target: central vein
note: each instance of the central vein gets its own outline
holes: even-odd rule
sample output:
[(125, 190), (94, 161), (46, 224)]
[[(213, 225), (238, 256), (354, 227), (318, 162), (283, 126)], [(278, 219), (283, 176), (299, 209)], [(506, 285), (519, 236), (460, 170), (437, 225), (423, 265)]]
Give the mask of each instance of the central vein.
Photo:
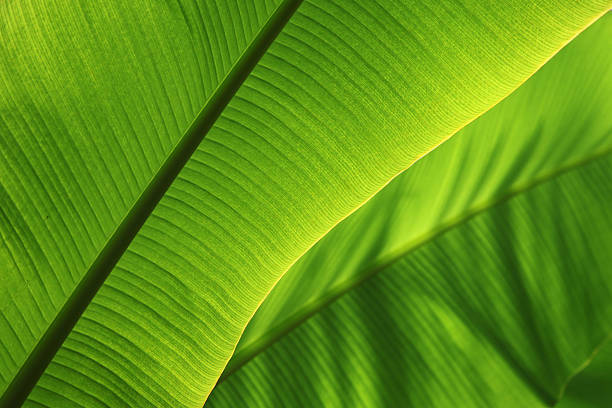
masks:
[(118, 226), (63, 306), (0, 399), (0, 407), (16, 407), (23, 403), (77, 322), (131, 242), (220, 115), (271, 44), (300, 5), (303, 0), (285, 0), (275, 11), (234, 65), (166, 159), (140, 196)]

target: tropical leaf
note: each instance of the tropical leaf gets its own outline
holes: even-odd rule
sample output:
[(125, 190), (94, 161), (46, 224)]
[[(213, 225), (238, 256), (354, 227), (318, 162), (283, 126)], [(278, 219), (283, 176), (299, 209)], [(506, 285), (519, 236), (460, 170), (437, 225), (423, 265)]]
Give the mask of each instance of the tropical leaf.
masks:
[(596, 349), (592, 356), (585, 363), (570, 381), (565, 391), (564, 396), (558, 405), (559, 408), (596, 408), (612, 406), (612, 342), (608, 341), (600, 347)]
[(26, 398), (30, 406), (201, 406), (218, 378), (253, 312), (289, 266), (329, 229), (383, 186), (387, 181), (516, 88), (562, 46), (609, 8), (610, 1), (567, 2), (511, 0), (500, 4), (453, 0), (433, 5), (408, 1), (262, 1), (91, 2), (20, 0), (0, 3), (0, 78), (4, 87), (0, 110), (0, 223), (2, 263), (0, 317), (0, 406), (16, 406)]
[[(612, 186), (609, 175), (612, 168), (612, 54), (612, 15), (601, 20), (561, 52), (521, 88), (402, 175), (331, 232), (291, 268), (267, 298), (249, 325), (207, 406), (550, 406), (559, 399), (567, 382), (612, 332)], [(589, 400), (603, 403), (612, 378), (609, 366), (576, 377), (560, 407)]]

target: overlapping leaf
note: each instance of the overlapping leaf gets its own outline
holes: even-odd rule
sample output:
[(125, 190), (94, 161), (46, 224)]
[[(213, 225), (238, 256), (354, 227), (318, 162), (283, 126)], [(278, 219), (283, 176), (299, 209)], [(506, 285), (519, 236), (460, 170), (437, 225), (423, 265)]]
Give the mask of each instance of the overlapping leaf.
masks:
[[(2, 273), (0, 326), (2, 403), (13, 404), (25, 397), (41, 371), (46, 370), (26, 403), (35, 406), (199, 406), (209, 393), (253, 311), (288, 267), (333, 225), (377, 191), (389, 179), (518, 86), (564, 44), (609, 7), (609, 1), (577, 3), (510, 1), (501, 5), (457, 0), (431, 4), (406, 1), (352, 1), (308, 0), (289, 18), (299, 1), (270, 1), (84, 2), (20, 0), (0, 4), (2, 51), (0, 75), (4, 90), (0, 112)], [(267, 45), (283, 29), (267, 51)]]
[[(254, 316), (209, 404), (216, 406), (545, 406), (558, 399), (568, 380), (612, 331), (612, 226), (610, 173), (612, 144), (612, 58), (611, 54), (612, 20), (607, 16), (573, 42), (516, 92), (396, 179), (372, 200), (332, 231), (288, 272)], [(593, 401), (606, 392), (601, 373), (590, 389)], [(584, 399), (586, 378), (574, 398)]]

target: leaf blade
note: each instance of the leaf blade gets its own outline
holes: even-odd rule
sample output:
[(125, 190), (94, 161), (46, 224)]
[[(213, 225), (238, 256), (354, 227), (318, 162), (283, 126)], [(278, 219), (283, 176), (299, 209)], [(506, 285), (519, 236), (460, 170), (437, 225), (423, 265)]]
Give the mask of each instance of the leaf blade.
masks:
[[(293, 361), (294, 356), (307, 366), (306, 357), (292, 355), (291, 350), (297, 339), (290, 332), (305, 324), (314, 333), (316, 326), (306, 321), (331, 308), (353, 290), (358, 290), (394, 264), (438, 240), (442, 235), (499, 206), (504, 202), (557, 178), (564, 173), (577, 171), (593, 162), (609, 160), (611, 123), (607, 112), (610, 108), (609, 95), (611, 88), (608, 56), (610, 21), (607, 16), (564, 50), (516, 92), (392, 183), (376, 197), (327, 236), (289, 271), (266, 300), (249, 325), (220, 381), (221, 385), (244, 367), (248, 373), (228, 387), (239, 397), (266, 398), (265, 391), (256, 394), (267, 382), (262, 374), (269, 366), (282, 367), (281, 361)], [(255, 393), (236, 388), (236, 384), (247, 380), (254, 385)], [(296, 386), (301, 381), (283, 370), (288, 380), (279, 382)], [(234, 398), (228, 391), (220, 391), (219, 405)], [(553, 402), (557, 392), (537, 392)], [(606, 248), (600, 248), (592, 256), (605, 259)], [(606, 188), (603, 184), (599, 205), (605, 205)], [(570, 265), (567, 274), (573, 276), (571, 269), (589, 269), (584, 266)], [(598, 268), (604, 277), (606, 263), (601, 261)], [(250, 370), (247, 365), (252, 358), (259, 359)], [(321, 368), (322, 373), (333, 372), (333, 367)], [(349, 385), (344, 385), (343, 393), (354, 391)], [(609, 218), (602, 217), (599, 223), (606, 225)], [(427, 271), (437, 276), (442, 269)], [(410, 339), (402, 336), (404, 344), (411, 344)], [(384, 347), (376, 353), (387, 353)], [(285, 345), (274, 347), (275, 341)], [(390, 389), (389, 394), (402, 392)], [(267, 353), (267, 347), (277, 350)], [(376, 371), (369, 375), (376, 379)], [(268, 373), (273, 379), (278, 374)], [(473, 256), (475, 264), (480, 257)], [(292, 336), (292, 341), (282, 339)]]
[[(96, 296), (111, 307), (93, 303), (80, 321), (94, 333), (88, 337), (77, 331), (69, 353), (85, 348), (99, 360), (111, 364), (113, 358), (86, 347), (89, 341), (100, 345), (116, 359), (114, 372), (130, 378), (130, 370), (138, 370), (139, 365), (155, 366), (171, 380), (162, 386), (155, 382), (127, 384), (124, 379), (107, 379), (90, 386), (109, 397), (130, 385), (147, 395), (144, 404), (193, 404), (209, 391), (256, 304), (290, 263), (344, 215), (356, 207), (397, 172), (512, 89), (570, 37), (603, 10), (605, 3), (546, 7), (546, 16), (527, 8), (524, 22), (512, 18), (524, 5), (518, 1), (496, 11), (508, 16), (509, 26), (497, 23), (492, 26), (500, 38), (507, 36), (518, 44), (511, 57), (505, 56), (491, 42), (485, 45), (489, 52), (469, 53), (483, 49), (475, 38), (494, 38), (488, 16), (495, 14), (477, 5), (458, 3), (460, 12), (454, 15), (454, 1), (432, 10), (422, 6), (414, 9), (429, 18), (421, 28), (427, 43), (443, 50), (443, 61), (429, 55), (420, 56), (422, 44), (401, 21), (394, 21), (393, 14), (402, 13), (406, 21), (418, 21), (405, 4), (373, 4), (376, 20), (359, 3), (309, 2), (275, 46), (276, 54), (270, 53), (217, 122), (212, 140), (203, 144), (165, 199), (150, 218), (153, 227), (139, 231), (142, 237), (124, 257), (126, 265), (115, 268), (118, 277)], [(133, 299), (158, 296), (156, 289), (162, 282), (179, 291), (186, 285), (192, 286), (186, 298), (176, 293), (182, 304), (195, 308), (201, 301), (205, 323), (195, 316), (177, 316), (167, 309), (167, 316), (151, 315), (154, 330), (170, 330), (155, 339), (148, 339), (147, 326), (139, 322), (150, 313), (148, 304), (137, 306), (142, 314), (132, 315)], [(446, 83), (453, 91), (476, 95), (478, 103), (460, 107), (450, 94), (439, 93), (420, 110), (434, 125), (423, 124), (419, 115), (408, 110), (394, 111), (396, 101), (407, 102), (406, 106), (417, 106), (430, 95), (424, 78), (442, 89)], [(191, 337), (167, 325), (168, 315), (183, 322), (174, 326), (211, 327), (203, 333), (209, 350), (194, 350)], [(193, 96), (188, 94), (158, 114), (158, 127), (180, 128), (176, 120)], [(445, 29), (443, 39), (460, 43), (465, 55), (448, 43), (436, 41), (436, 17), (455, 22)], [(458, 80), (468, 72), (457, 69), (455, 59), (465, 63), (480, 82), (478, 89), (464, 86)], [(384, 81), (402, 71), (405, 81), (396, 88), (386, 85), (381, 92), (372, 89), (371, 78)], [(383, 45), (398, 38), (389, 28), (407, 34), (399, 54)], [(74, 367), (64, 367), (63, 376), (77, 380), (86, 362), (72, 361)], [(187, 357), (177, 355), (167, 339), (181, 336)], [(83, 399), (90, 390), (72, 390), (56, 378), (51, 381), (71, 398), (83, 391)], [(142, 294), (143, 271), (147, 271), (158, 280)], [(181, 90), (180, 70), (173, 69), (169, 83)], [(168, 245), (168, 259), (161, 259), (156, 241)], [(368, 99), (355, 102), (351, 95), (365, 89)], [(231, 53), (227, 49), (214, 56), (227, 64)], [(219, 294), (208, 291), (217, 284), (228, 299), (219, 299)], [(140, 354), (145, 344), (161, 355)], [(318, 40), (314, 51), (300, 38)], [(168, 12), (171, 21), (182, 15), (180, 9)], [(241, 290), (246, 300), (239, 302), (232, 288)], [(332, 107), (332, 111), (314, 109), (320, 102)], [(472, 22), (469, 7), (475, 7), (479, 18)], [(118, 361), (138, 362), (129, 370)], [(224, 252), (235, 256), (228, 264), (220, 253)], [(113, 314), (113, 304), (121, 304), (121, 315)], [(112, 176), (120, 178), (121, 165), (116, 165)], [(548, 33), (543, 37), (532, 27), (543, 27)], [(184, 373), (185, 362), (194, 367), (193, 373)], [(167, 367), (172, 367), (186, 376), (180, 379)], [(204, 225), (191, 225), (190, 218), (199, 218)], [(384, 169), (376, 165), (378, 158), (386, 158)], [(494, 72), (485, 72), (480, 65), (490, 64)], [(473, 31), (465, 32), (463, 26), (471, 21)], [(403, 146), (404, 152), (391, 149), (390, 144)], [(120, 194), (110, 197), (118, 203), (125, 198)], [(246, 264), (257, 273), (252, 276), (244, 269)], [(341, 64), (328, 63), (342, 54)], [(506, 63), (519, 68), (515, 71), (504, 69)], [(154, 144), (149, 150), (159, 152), (164, 149)], [(103, 321), (114, 330), (97, 327)], [(120, 343), (126, 339), (142, 348)], [(198, 367), (197, 360), (207, 361), (206, 367)], [(330, 82), (330, 72), (341, 78)], [(351, 179), (356, 173), (365, 175), (359, 180)], [(232, 301), (233, 312), (223, 309)], [(430, 69), (422, 62), (431, 62), (436, 69)], [(299, 53), (307, 52), (314, 64)], [(228, 217), (239, 209), (237, 219)], [(53, 401), (61, 404), (57, 391)], [(137, 11), (126, 6), (132, 17)], [(167, 242), (175, 232), (176, 242)], [(123, 106), (117, 103), (120, 118)], [(533, 38), (542, 39), (534, 47)], [(128, 104), (141, 107), (137, 100)], [(106, 157), (114, 154), (109, 146)], [(364, 144), (347, 142), (352, 138)]]
[[(213, 393), (207, 404), (214, 407), (232, 406), (241, 401), (251, 406), (302, 405), (344, 406), (347, 402), (358, 406), (387, 406), (401, 403), (408, 406), (454, 406), (458, 403), (473, 406), (553, 406), (559, 399), (560, 391), (570, 375), (610, 333), (610, 308), (603, 307), (612, 290), (606, 283), (605, 267), (609, 261), (609, 224), (600, 223), (602, 218), (610, 217), (601, 201), (609, 196), (610, 186), (605, 184), (611, 161), (609, 154), (586, 166), (579, 167), (470, 219), (403, 257), (318, 310), (234, 371), (230, 371)], [(571, 236), (585, 238), (584, 245), (567, 252), (550, 237), (535, 234), (529, 243), (504, 253), (504, 246), (513, 245), (503, 238), (493, 238), (493, 232), (517, 233), (515, 229), (536, 231), (550, 229), (554, 226)], [(470, 268), (459, 259), (453, 245), (465, 251), (465, 245), (482, 251), (477, 267)], [(563, 263), (584, 265), (584, 259), (592, 250), (595, 255), (589, 260), (590, 274), (573, 274), (562, 280)], [(573, 194), (582, 196), (567, 208), (562, 208), (563, 217), (550, 216), (549, 206)], [(558, 293), (569, 290), (573, 295), (560, 303)], [(530, 243), (534, 252), (529, 257), (523, 252)], [(525, 222), (520, 216), (539, 218)], [(576, 210), (577, 217), (566, 216)], [(547, 296), (543, 287), (553, 292)]]
[(152, 178), (118, 223), (90, 265), (77, 281), (76, 287), (72, 288), (60, 309), (21, 365), (19, 370), (6, 387), (0, 400), (0, 404), (14, 405), (20, 403), (27, 395), (80, 316), (142, 225), (166, 190), (207, 132), (226, 104), (270, 43), (299, 4), (299, 1), (286, 1), (272, 13), (234, 63), (231, 70), (223, 74), (223, 78), (187, 130), (167, 154), (158, 170), (152, 174)]

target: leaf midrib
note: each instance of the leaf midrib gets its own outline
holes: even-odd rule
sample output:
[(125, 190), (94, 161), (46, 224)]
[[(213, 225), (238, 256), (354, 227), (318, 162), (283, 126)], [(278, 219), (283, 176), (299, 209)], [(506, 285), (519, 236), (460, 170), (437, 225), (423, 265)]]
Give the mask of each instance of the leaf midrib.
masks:
[(313, 317), (337, 300), (350, 292), (410, 254), (448, 232), (463, 225), (473, 218), (539, 186), (555, 179), (567, 173), (590, 164), (611, 154), (612, 154), (612, 147), (607, 148), (555, 169), (509, 190), (501, 195), (474, 206), (451, 220), (440, 224), (431, 230), (401, 248), (386, 255), (354, 277), (338, 284), (333, 288), (318, 298), (308, 303), (281, 323), (269, 331), (267, 335), (255, 340), (234, 358), (230, 362), (218, 380), (217, 386), (240, 369), (251, 360), (264, 352), (275, 343)]
[(74, 326), (131, 242), (220, 115), (272, 43), (300, 5), (303, 0), (283, 0), (259, 31), (206, 102), (203, 108), (168, 155), (163, 163), (109, 238), (102, 249), (36, 345), (0, 399), (0, 407), (14, 407), (22, 404)]

